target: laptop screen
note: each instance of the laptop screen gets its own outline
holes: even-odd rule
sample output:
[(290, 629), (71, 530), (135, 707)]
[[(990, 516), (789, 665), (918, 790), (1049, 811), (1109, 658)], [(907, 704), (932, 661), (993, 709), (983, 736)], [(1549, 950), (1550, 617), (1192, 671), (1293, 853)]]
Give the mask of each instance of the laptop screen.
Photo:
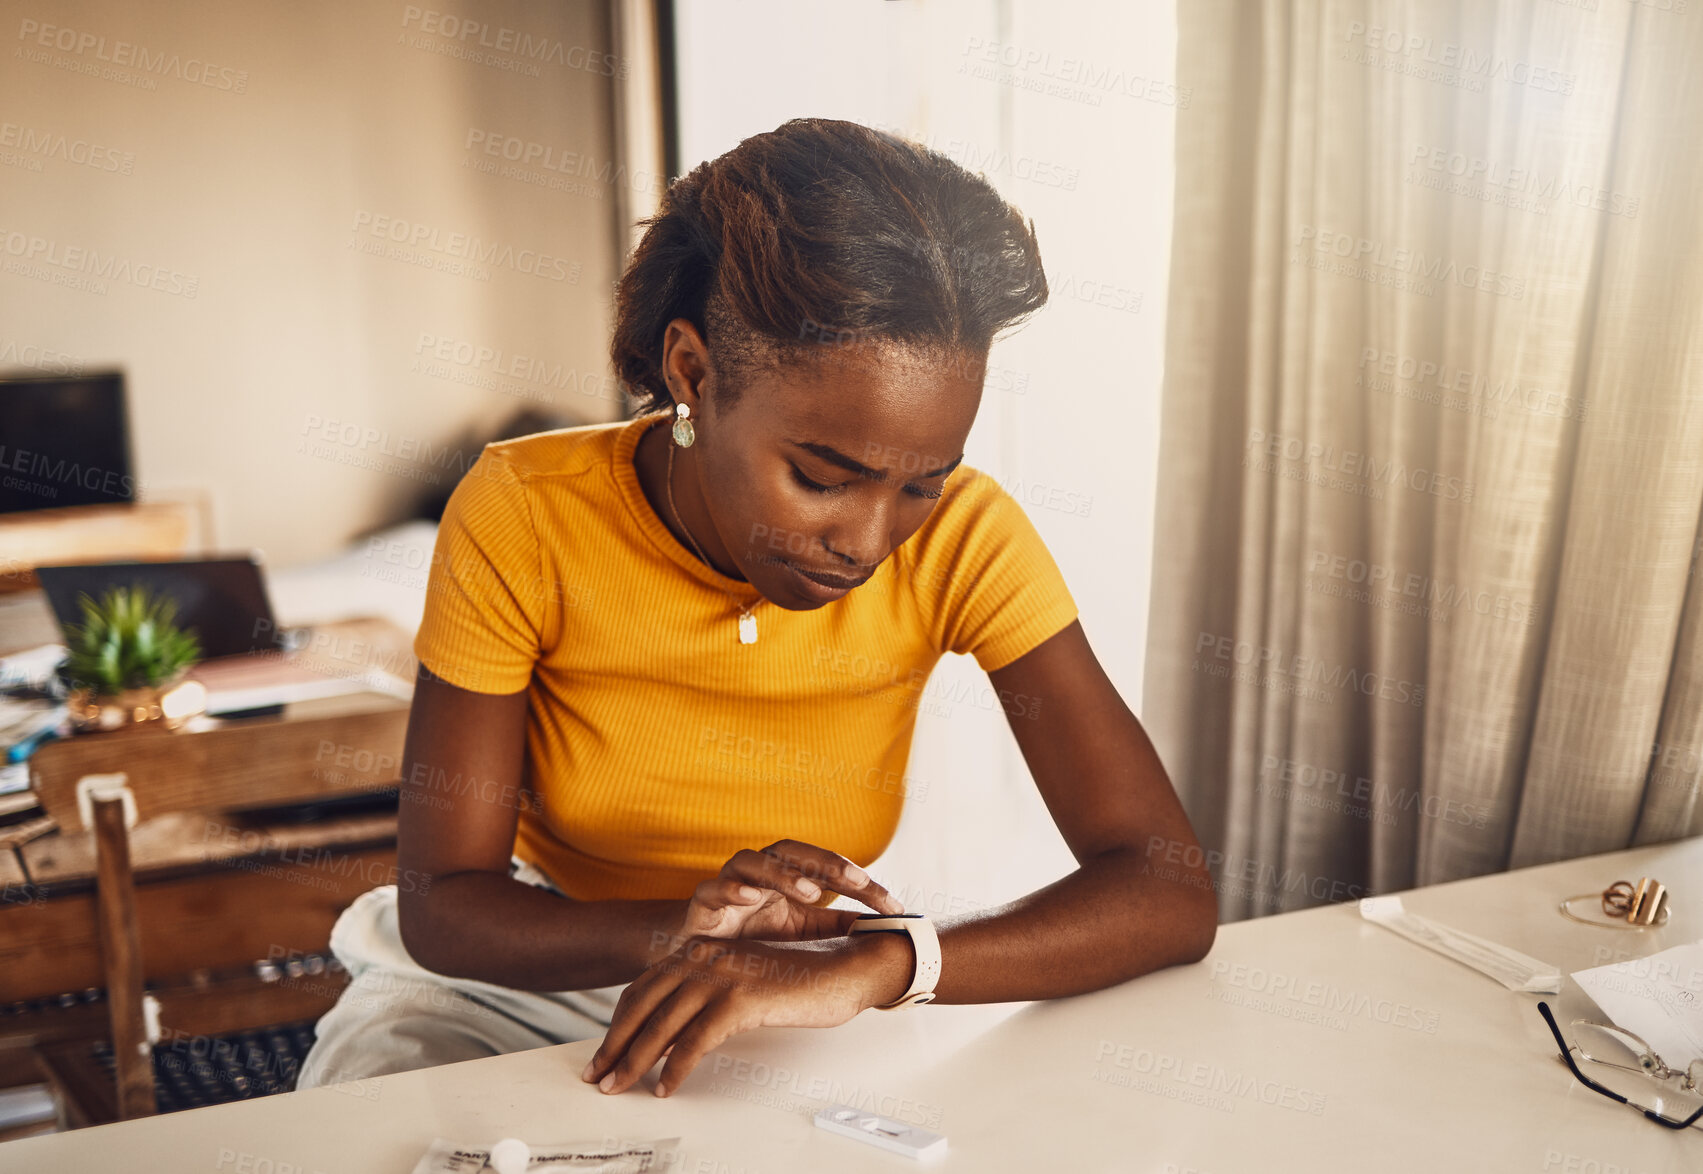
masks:
[(78, 593), (85, 593), (98, 601), (110, 587), (140, 585), (157, 595), (167, 594), (177, 602), (176, 624), (185, 629), (194, 628), (205, 658), (278, 649), (280, 636), (264, 586), (261, 564), (251, 556), (187, 561), (138, 561), (36, 567), (34, 572), (61, 627), (84, 622)]

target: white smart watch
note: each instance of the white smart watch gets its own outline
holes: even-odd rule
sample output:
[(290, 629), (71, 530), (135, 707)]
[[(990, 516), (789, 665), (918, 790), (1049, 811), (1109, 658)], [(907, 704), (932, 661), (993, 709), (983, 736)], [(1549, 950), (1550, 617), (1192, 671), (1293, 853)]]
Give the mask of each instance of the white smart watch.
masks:
[(862, 914), (851, 924), (850, 933), (894, 932), (908, 934), (914, 950), (916, 962), (912, 980), (905, 994), (894, 1002), (880, 1006), (880, 1010), (891, 1010), (918, 1005), (932, 1001), (941, 970), (941, 955), (937, 931), (926, 915), (913, 913), (896, 915)]

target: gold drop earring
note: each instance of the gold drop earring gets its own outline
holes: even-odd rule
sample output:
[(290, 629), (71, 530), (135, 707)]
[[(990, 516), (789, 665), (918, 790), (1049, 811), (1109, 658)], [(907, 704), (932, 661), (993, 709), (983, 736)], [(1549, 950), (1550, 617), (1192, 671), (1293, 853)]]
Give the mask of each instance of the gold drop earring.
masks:
[(676, 405), (676, 419), (673, 425), (672, 434), (674, 442), (678, 447), (685, 448), (691, 447), (695, 441), (695, 429), (690, 417), (690, 406), (683, 402)]

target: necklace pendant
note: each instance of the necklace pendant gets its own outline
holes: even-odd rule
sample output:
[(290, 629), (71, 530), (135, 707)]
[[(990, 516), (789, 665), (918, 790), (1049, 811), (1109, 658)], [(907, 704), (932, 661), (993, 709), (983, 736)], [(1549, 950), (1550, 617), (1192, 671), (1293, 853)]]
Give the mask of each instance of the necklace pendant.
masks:
[(741, 644), (754, 644), (757, 640), (757, 624), (755, 614), (745, 613), (739, 617), (739, 639)]

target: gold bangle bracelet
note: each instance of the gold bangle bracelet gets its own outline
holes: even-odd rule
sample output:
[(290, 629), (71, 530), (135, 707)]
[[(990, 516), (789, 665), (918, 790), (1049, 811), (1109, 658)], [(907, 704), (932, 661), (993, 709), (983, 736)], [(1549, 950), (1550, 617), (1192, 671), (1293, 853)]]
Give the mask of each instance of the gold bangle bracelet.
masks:
[[(1664, 926), (1672, 914), (1666, 888), (1660, 882), (1643, 876), (1635, 886), (1628, 881), (1618, 881), (1599, 893), (1580, 894), (1561, 900), (1559, 909), (1563, 916), (1580, 923), (1605, 928), (1636, 930)], [(1597, 900), (1606, 917), (1601, 918), (1581, 916), (1570, 909), (1572, 903), (1586, 899)]]

